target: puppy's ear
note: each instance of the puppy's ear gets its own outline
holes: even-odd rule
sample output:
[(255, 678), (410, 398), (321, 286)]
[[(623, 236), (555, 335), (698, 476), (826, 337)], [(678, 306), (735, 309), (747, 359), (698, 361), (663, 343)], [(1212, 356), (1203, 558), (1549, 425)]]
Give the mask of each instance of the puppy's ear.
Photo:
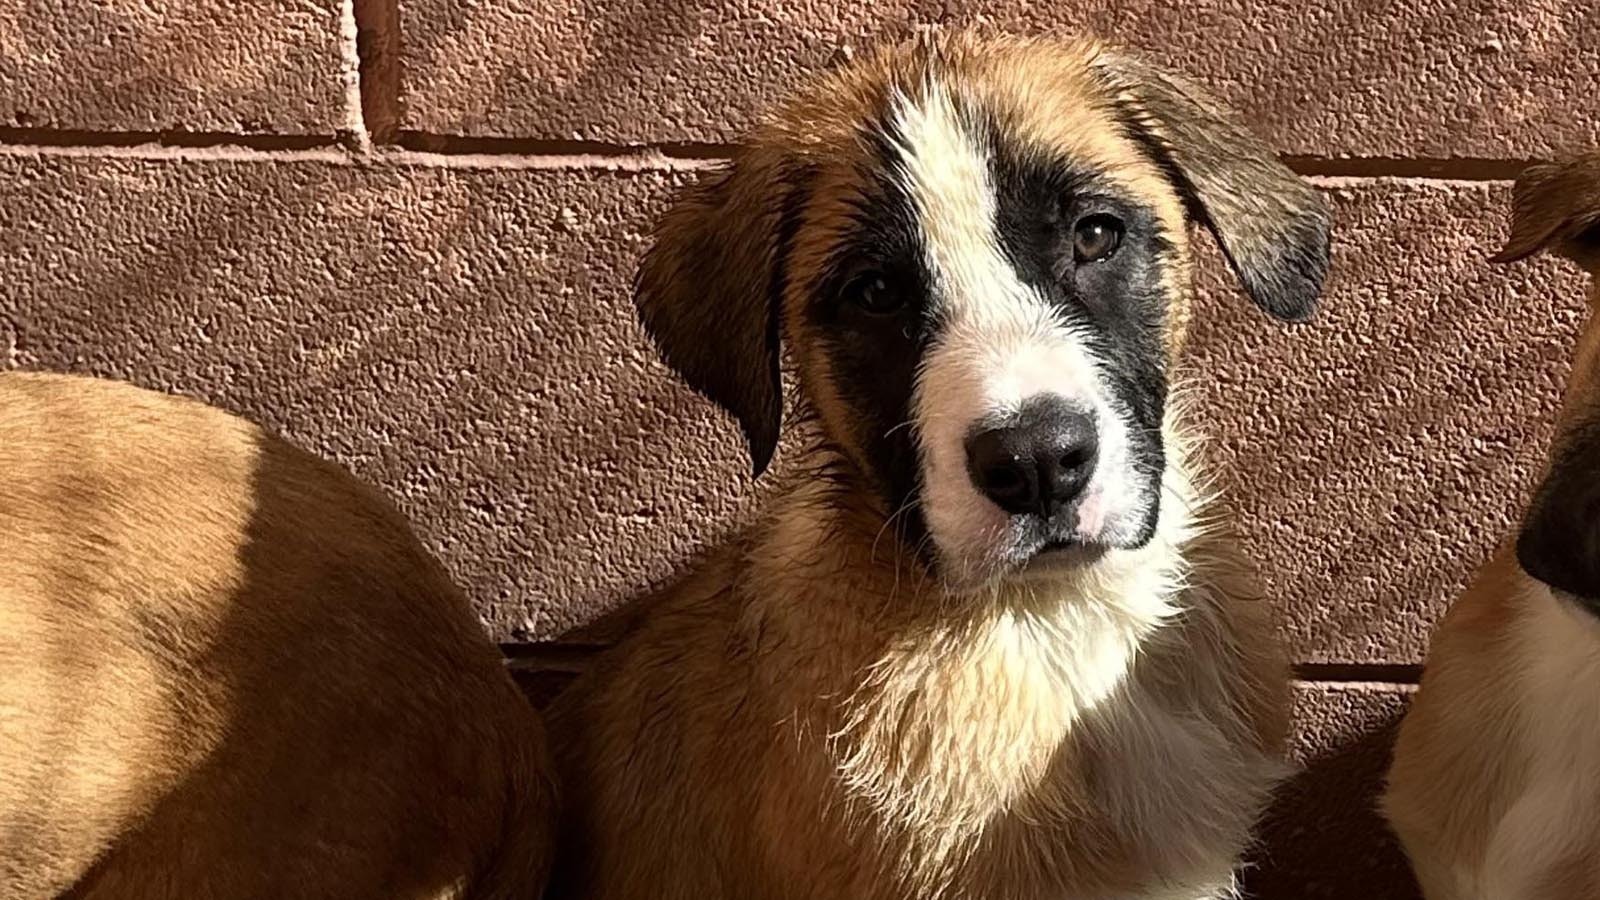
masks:
[(801, 178), (795, 167), (760, 150), (743, 151), (729, 168), (709, 176), (687, 191), (657, 225), (654, 244), (643, 258), (634, 287), (638, 317), (666, 362), (690, 385), (737, 419), (747, 440), (756, 476), (769, 466), (778, 442), (781, 421), (780, 308), (785, 285), (785, 260), (801, 205)]
[(1502, 263), (1520, 260), (1546, 249), (1576, 262), (1593, 273), (1600, 269), (1600, 152), (1563, 161), (1530, 166), (1515, 180), (1510, 230), (1506, 245), (1491, 259)]
[(1519, 564), (1532, 577), (1574, 597), (1600, 612), (1600, 422), (1593, 421), (1569, 430), (1533, 500), (1519, 533), (1516, 550)]
[(1207, 224), (1251, 300), (1280, 320), (1305, 321), (1315, 311), (1329, 263), (1331, 214), (1325, 198), (1278, 160), (1272, 150), (1247, 130), (1230, 112), (1188, 80), (1138, 58), (1103, 51), (1096, 60), (1099, 73), (1106, 83), (1127, 131), (1161, 167), (1189, 205), (1190, 215)]

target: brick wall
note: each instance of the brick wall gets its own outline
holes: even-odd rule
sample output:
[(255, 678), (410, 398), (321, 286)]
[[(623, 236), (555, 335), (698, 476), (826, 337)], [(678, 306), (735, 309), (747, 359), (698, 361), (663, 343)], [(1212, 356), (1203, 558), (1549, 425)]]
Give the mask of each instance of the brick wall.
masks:
[(1313, 325), (1283, 329), (1238, 304), (1214, 259), (1208, 268), (1196, 368), (1232, 506), (1282, 608), (1299, 669), (1297, 752), (1308, 767), (1273, 813), (1254, 887), (1264, 897), (1411, 897), (1403, 866), (1368, 809), (1392, 725), (1418, 672), (1431, 622), (1512, 519), (1545, 441), (1581, 294), (1574, 276), (1547, 261), (1506, 270), (1484, 263), (1502, 233), (1509, 178), (1524, 161), (1600, 144), (1600, 7), (1560, 0), (1372, 2), (917, 0), (838, 4), (759, 0), (0, 0), (0, 358), (5, 366), (95, 372), (216, 401), (344, 462), (393, 493), (478, 603), (486, 624), (530, 673), (560, 673), (584, 662), (574, 631), (654, 581), (748, 510), (753, 496), (730, 424), (669, 379), (640, 340), (625, 287), (651, 218), (797, 75), (878, 33), (921, 23), (978, 21), (1017, 31), (1093, 30), (1189, 71), (1243, 111), (1337, 206), (1336, 265), (1326, 311)]

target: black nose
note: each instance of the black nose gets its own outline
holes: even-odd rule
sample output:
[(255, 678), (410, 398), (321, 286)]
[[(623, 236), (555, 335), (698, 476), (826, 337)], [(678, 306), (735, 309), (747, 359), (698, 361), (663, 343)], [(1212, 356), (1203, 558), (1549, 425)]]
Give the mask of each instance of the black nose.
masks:
[(1010, 514), (1036, 513), (1047, 518), (1079, 496), (1091, 477), (1099, 447), (1093, 417), (1059, 400), (1030, 403), (1012, 424), (975, 433), (966, 442), (968, 469), (973, 482), (984, 495)]

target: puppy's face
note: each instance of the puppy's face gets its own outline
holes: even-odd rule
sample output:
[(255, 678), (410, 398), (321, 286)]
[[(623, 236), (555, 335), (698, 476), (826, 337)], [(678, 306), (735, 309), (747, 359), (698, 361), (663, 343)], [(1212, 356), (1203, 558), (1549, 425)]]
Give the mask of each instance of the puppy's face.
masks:
[[(1600, 283), (1590, 282), (1589, 317), (1576, 349), (1550, 464), (1525, 517), (1517, 544), (1519, 563), (1531, 575), (1600, 613), (1600, 315)], [(1509, 263), (1547, 250), (1575, 262), (1592, 274), (1600, 272), (1600, 152), (1549, 164), (1531, 166), (1516, 182), (1510, 234), (1505, 248), (1494, 259)]]
[(1320, 198), (1186, 83), (1090, 44), (956, 39), (896, 46), (819, 81), (749, 145), (730, 171), (691, 195), (668, 217), (641, 272), (639, 303), (644, 321), (671, 364), (741, 420), (761, 469), (777, 443), (779, 335), (787, 341), (811, 408), (903, 536), (953, 585), (974, 585), (1015, 573), (1073, 565), (1107, 548), (1134, 548), (1150, 540), (1160, 515), (1168, 380), (1188, 314), (1189, 220), (1210, 224), (1257, 302), (1279, 316), (1296, 319), (1310, 313), (1326, 266), (1327, 214)]

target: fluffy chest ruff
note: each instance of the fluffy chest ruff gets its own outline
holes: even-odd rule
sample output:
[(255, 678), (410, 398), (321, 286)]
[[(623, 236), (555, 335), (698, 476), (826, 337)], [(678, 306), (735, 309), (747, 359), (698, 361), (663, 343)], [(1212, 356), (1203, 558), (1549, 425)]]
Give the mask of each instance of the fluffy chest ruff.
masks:
[[(789, 561), (746, 612), (768, 639), (802, 653), (777, 652), (782, 672), (811, 672), (811, 700), (799, 692), (789, 696), (799, 722), (795, 771), (813, 771), (817, 780), (804, 788), (825, 799), (817, 812), (844, 844), (877, 849), (852, 863), (862, 897), (1162, 896), (1160, 885), (1182, 885), (1188, 896), (1208, 896), (1230, 881), (1229, 870), (1280, 767), (1247, 716), (1251, 664), (1233, 648), (1258, 639), (1233, 616), (1233, 573), (1210, 536), (1196, 532), (1186, 501), (1165, 518), (1155, 541), (1137, 551), (1114, 553), (1075, 575), (1013, 585), (955, 602), (904, 576), (868, 596), (896, 596), (891, 609), (867, 602), (853, 628), (818, 630), (812, 610), (845, 607), (837, 591), (858, 588), (850, 577), (812, 578), (796, 552), (764, 557)], [(775, 548), (817, 543), (812, 516), (792, 513), (781, 519), (769, 539)], [(779, 811), (771, 840), (793, 833), (793, 821)], [(782, 789), (774, 797), (782, 810), (805, 802)], [(1193, 502), (1185, 484), (1170, 484), (1174, 496)]]
[[(677, 588), (607, 664), (583, 680), (553, 711), (564, 762), (602, 792), (575, 805), (596, 812), (567, 832), (597, 896), (734, 897), (989, 898), (1228, 896), (1236, 859), (1278, 775), (1284, 696), (1264, 612), (1219, 541), (1174, 513), (1147, 548), (1109, 556), (1074, 577), (1020, 583), (987, 596), (952, 598), (918, 574), (882, 558), (887, 551), (803, 489), (791, 494), (749, 544)], [(708, 849), (713, 858), (685, 859), (684, 840)]]

